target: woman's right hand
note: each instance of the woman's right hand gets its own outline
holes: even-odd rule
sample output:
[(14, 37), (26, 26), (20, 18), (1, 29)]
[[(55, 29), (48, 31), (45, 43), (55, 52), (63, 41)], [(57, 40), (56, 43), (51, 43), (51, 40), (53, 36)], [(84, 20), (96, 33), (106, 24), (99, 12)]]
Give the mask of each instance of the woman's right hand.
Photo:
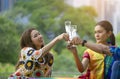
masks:
[(69, 41), (69, 35), (67, 33), (63, 33), (56, 38), (59, 40), (60, 40), (64, 39), (65, 41)]

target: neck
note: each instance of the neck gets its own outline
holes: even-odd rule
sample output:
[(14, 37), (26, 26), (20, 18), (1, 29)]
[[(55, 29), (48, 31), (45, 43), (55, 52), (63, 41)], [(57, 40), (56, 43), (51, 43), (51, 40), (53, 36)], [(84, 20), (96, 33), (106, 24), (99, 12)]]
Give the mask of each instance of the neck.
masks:
[(42, 46), (37, 46), (36, 49), (38, 50), (44, 47), (44, 45), (40, 45)]

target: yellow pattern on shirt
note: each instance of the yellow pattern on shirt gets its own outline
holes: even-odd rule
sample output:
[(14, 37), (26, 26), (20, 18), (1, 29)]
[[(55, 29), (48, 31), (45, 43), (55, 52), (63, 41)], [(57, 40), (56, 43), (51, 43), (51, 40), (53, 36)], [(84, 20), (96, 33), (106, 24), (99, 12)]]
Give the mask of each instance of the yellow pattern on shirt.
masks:
[(84, 51), (88, 53), (90, 57), (90, 61), (88, 69), (90, 69), (90, 79), (103, 79), (104, 77), (104, 55), (96, 52), (89, 49), (86, 49), (88, 50)]

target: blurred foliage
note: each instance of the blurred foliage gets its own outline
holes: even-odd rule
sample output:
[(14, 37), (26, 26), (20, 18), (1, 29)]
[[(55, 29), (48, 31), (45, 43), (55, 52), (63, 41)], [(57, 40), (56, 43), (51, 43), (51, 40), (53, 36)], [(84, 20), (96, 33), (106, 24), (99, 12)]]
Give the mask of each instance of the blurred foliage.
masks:
[(9, 74), (13, 74), (11, 73), (15, 71), (14, 65), (9, 63), (4, 63), (6, 64), (0, 63), (0, 79), (1, 79), (1, 76), (7, 77), (11, 75)]
[[(20, 52), (20, 47), (19, 45), (20, 41), (20, 37), (23, 31), (28, 28), (33, 27), (37, 28), (43, 36), (46, 43), (47, 43), (53, 39), (56, 36), (62, 33), (63, 32), (65, 32), (64, 24), (65, 20), (71, 20), (72, 24), (76, 24), (78, 27), (78, 34), (79, 34), (81, 38), (93, 39), (93, 29), (96, 22), (95, 19), (96, 15), (97, 16), (96, 12), (93, 7), (88, 6), (84, 6), (79, 8), (75, 8), (65, 3), (64, 0), (17, 0), (14, 7), (8, 11), (3, 12), (5, 13), (0, 13), (0, 46), (1, 44), (0, 51), (0, 63), (4, 64), (5, 63), (10, 63), (15, 65), (18, 59), (18, 56)], [(55, 45), (52, 51), (55, 57), (54, 65), (53, 70), (56, 71), (78, 71), (76, 67), (72, 53), (69, 52), (66, 48), (66, 46), (65, 41), (61, 41)], [(82, 57), (82, 54), (85, 48), (81, 47), (78, 46), (78, 52), (81, 60)], [(1, 70), (2, 67), (0, 66), (0, 72), (5, 72)], [(14, 72), (14, 69), (10, 69), (11, 72)]]
[(0, 51), (0, 55), (1, 53), (0, 58), (0, 62), (4, 63), (8, 63), (9, 62), (13, 64), (16, 63), (17, 54), (19, 53), (15, 52), (18, 50), (18, 43), (19, 39), (17, 33), (18, 35), (17, 29), (17, 25), (15, 25), (12, 21), (8, 20), (5, 16), (0, 16), (0, 46), (1, 44)]
[[(96, 23), (94, 18), (97, 16), (97, 15), (93, 7), (87, 6), (82, 6), (84, 7), (76, 8), (72, 8), (68, 9), (64, 12), (65, 14), (64, 15), (66, 16), (62, 17), (62, 20), (61, 20), (63, 24), (64, 22), (67, 18), (68, 19), (72, 21), (72, 24), (76, 24), (78, 26), (77, 30), (78, 28), (78, 33), (82, 38), (87, 35), (88, 36), (90, 37), (88, 38), (92, 38), (93, 36), (93, 32), (95, 31), (93, 31), (95, 23)], [(61, 25), (63, 26), (65, 25)]]
[[(78, 8), (75, 8), (64, 3), (64, 0), (31, 0), (18, 0), (15, 6), (14, 10), (13, 10), (7, 15), (10, 17), (18, 23), (28, 24), (25, 26), (32, 27), (36, 27), (43, 35), (45, 39), (46, 44), (47, 43), (51, 40), (56, 36), (63, 32), (65, 32), (64, 25), (64, 21), (67, 20), (67, 19), (72, 21), (72, 24), (74, 24), (78, 25), (78, 34), (83, 38), (87, 37), (87, 39), (92, 38), (93, 38), (93, 30), (95, 23), (95, 19), (93, 19), (97, 16), (96, 12), (93, 7), (87, 6), (82, 7)], [(61, 52), (62, 51), (58, 49), (63, 49), (63, 42), (59, 43), (58, 44), (55, 48), (55, 49), (57, 52)]]
[[(69, 72), (80, 72), (78, 70), (75, 62), (74, 59), (72, 52), (71, 52), (66, 48), (63, 50), (62, 50), (61, 54), (58, 55), (58, 53), (56, 53), (53, 49), (52, 52), (54, 56), (54, 60), (53, 71), (56, 71), (57, 73), (57, 71), (65, 73), (64, 72), (64, 71)], [(77, 46), (77, 49), (80, 60), (82, 60), (82, 56), (84, 51), (86, 48), (85, 47)]]
[(120, 33), (119, 33), (115, 36), (116, 38), (116, 45), (120, 47)]

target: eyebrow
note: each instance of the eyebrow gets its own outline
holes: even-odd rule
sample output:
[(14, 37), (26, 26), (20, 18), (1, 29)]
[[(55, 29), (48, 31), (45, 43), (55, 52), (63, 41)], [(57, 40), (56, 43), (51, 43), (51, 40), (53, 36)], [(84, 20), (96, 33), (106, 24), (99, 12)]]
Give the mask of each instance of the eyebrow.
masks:
[(34, 33), (36, 34), (32, 34), (32, 38), (33, 37), (38, 34), (39, 34), (41, 33), (37, 31), (37, 32)]

